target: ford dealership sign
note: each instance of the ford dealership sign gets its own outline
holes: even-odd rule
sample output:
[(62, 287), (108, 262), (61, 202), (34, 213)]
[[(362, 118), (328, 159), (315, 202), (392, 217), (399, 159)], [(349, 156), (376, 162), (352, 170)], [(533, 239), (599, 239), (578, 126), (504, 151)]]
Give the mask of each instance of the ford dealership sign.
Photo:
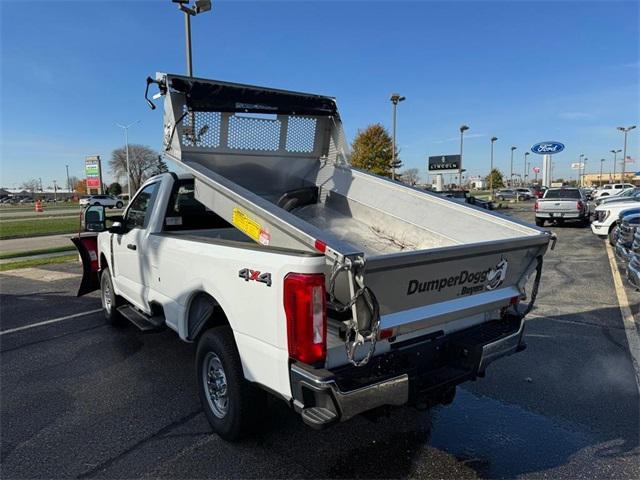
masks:
[(555, 154), (559, 153), (564, 150), (565, 146), (561, 143), (552, 141), (548, 141), (546, 142), (541, 142), (536, 144), (531, 147), (531, 151), (537, 154), (548, 155)]

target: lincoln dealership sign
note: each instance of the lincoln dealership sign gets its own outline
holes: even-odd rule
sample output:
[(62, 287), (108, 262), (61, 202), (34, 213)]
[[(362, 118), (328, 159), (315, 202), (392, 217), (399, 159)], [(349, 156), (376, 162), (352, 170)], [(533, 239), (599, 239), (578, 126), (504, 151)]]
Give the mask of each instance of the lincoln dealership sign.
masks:
[(531, 147), (531, 151), (534, 153), (544, 155), (550, 155), (559, 153), (563, 151), (565, 147), (563, 143), (552, 141), (548, 141), (546, 142), (541, 142), (536, 144)]
[(443, 173), (456, 172), (459, 170), (461, 162), (460, 163), (461, 157), (458, 153), (458, 155), (446, 155), (432, 156), (428, 157), (428, 171), (435, 173)]

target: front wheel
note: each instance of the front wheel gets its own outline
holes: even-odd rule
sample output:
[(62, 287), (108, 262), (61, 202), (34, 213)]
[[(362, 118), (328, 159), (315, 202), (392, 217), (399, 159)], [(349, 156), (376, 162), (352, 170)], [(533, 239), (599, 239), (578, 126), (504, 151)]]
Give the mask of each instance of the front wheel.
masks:
[(104, 268), (100, 277), (101, 293), (101, 300), (106, 323), (110, 325), (118, 326), (124, 324), (124, 320), (120, 313), (116, 310), (123, 303), (122, 299), (115, 294), (111, 277), (110, 272), (108, 268)]
[(196, 367), (198, 387), (201, 403), (212, 429), (223, 439), (232, 441), (242, 438), (256, 425), (260, 410), (264, 410), (265, 396), (264, 392), (251, 385), (245, 380), (239, 355), (231, 329), (227, 326), (221, 326), (206, 331), (199, 340), (196, 355)]
[(616, 243), (616, 227), (614, 226), (611, 228), (610, 229), (608, 235), (608, 240), (611, 246), (615, 247)]
[(123, 203), (121, 202), (117, 202), (116, 204), (116, 208), (121, 209), (123, 207)]
[(101, 206), (101, 203), (100, 202), (96, 202), (92, 204), (95, 206)]

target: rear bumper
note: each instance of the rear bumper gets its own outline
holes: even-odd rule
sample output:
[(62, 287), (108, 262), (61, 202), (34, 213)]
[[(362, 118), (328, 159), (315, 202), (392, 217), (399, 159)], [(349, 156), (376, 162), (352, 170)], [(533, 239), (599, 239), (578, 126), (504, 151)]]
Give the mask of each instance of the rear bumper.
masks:
[(537, 212), (536, 215), (537, 218), (552, 219), (562, 219), (573, 220), (584, 219), (588, 217), (588, 214), (584, 213), (576, 212)]
[(293, 363), (290, 368), (290, 378), (293, 395), (293, 406), (307, 424), (315, 428), (321, 428), (382, 406), (396, 406), (419, 403), (428, 404), (449, 403), (453, 398), (456, 385), (483, 375), (489, 364), (502, 357), (510, 355), (524, 349), (523, 341), (524, 321), (520, 318), (513, 318), (491, 322), (443, 337), (429, 337), (400, 342), (389, 352), (374, 358), (364, 367), (345, 366), (333, 370), (317, 369), (305, 364)]

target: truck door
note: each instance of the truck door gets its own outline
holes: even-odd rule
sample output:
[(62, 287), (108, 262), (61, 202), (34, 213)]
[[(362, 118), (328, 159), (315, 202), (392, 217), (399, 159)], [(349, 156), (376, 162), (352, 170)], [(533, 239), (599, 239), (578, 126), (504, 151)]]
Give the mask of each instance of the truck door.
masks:
[(113, 235), (112, 241), (113, 259), (112, 274), (122, 295), (137, 306), (144, 308), (146, 304), (144, 293), (148, 284), (148, 264), (145, 253), (145, 245), (149, 233), (147, 228), (160, 182), (156, 182), (148, 185), (137, 193), (128, 207), (123, 220), (123, 233)]

